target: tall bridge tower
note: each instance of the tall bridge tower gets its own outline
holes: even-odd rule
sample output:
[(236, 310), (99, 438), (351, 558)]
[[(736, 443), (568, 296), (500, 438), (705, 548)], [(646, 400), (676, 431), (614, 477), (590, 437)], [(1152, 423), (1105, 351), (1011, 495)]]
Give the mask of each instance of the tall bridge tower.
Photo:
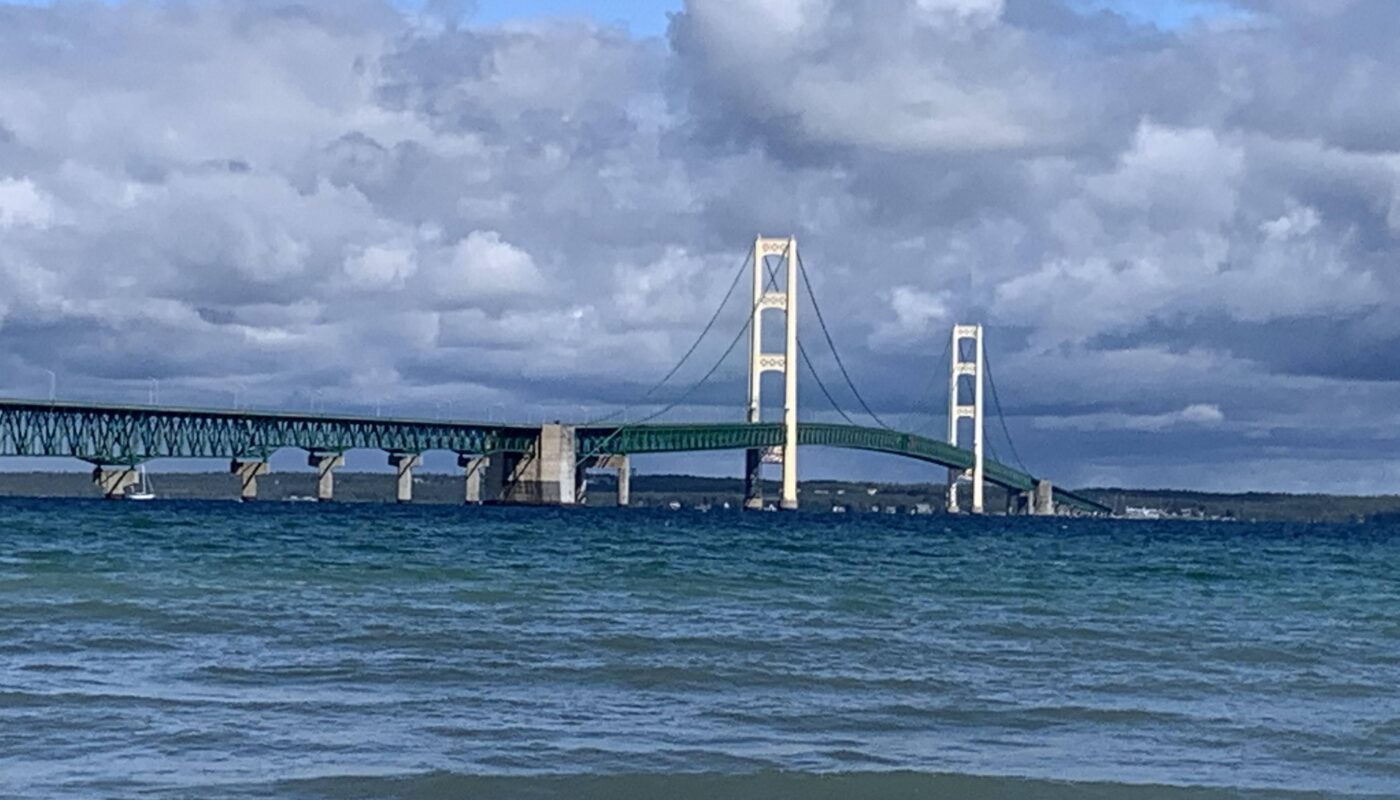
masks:
[[(982, 325), (955, 325), (952, 332), (948, 410), (948, 442), (955, 447), (959, 446), (961, 421), (965, 419), (973, 420), (972, 447), (974, 462), (970, 470), (949, 470), (947, 508), (950, 513), (959, 512), (958, 485), (963, 478), (970, 478), (972, 485), (972, 514), (984, 514), (984, 416), (983, 377), (984, 363), (983, 330)], [(969, 378), (972, 401), (970, 405), (963, 403), (963, 377)], [(973, 341), (973, 352), (970, 361), (963, 355), (963, 341)]]
[[(781, 508), (794, 511), (798, 506), (797, 459), (798, 421), (798, 349), (797, 326), (799, 266), (796, 238), (767, 238), (760, 236), (755, 241), (753, 256), (753, 302), (751, 306), (749, 380), (747, 421), (751, 423), (762, 422), (762, 376), (768, 372), (781, 372), (784, 376), (784, 445), (767, 450), (750, 450), (746, 452), (745, 488), (745, 509), (762, 510), (764, 503), (762, 484), (762, 464), (778, 462), (782, 467)], [(782, 310), (784, 316), (785, 346), (783, 353), (765, 353), (763, 337), (764, 312), (770, 309)], [(771, 269), (766, 261), (770, 256), (785, 260), (785, 270)]]

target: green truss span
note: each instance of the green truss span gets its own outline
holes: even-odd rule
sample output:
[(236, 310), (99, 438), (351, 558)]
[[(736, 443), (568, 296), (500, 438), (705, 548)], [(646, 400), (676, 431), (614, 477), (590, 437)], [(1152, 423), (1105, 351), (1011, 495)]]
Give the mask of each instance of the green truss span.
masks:
[[(159, 458), (214, 458), (263, 460), (279, 449), (292, 448), (323, 453), (340, 453), (357, 448), (416, 454), (437, 450), (468, 454), (530, 451), (536, 439), (539, 426), (281, 413), (0, 400), (0, 456), (49, 456), (72, 457), (104, 465), (132, 465)], [(733, 423), (578, 427), (576, 439), (580, 461), (594, 456), (766, 448), (783, 444), (782, 425)], [(893, 454), (956, 469), (971, 468), (972, 453), (928, 438), (884, 429), (807, 423), (799, 425), (799, 443), (804, 446), (825, 446)], [(991, 460), (985, 464), (987, 480), (1014, 491), (1033, 491), (1034, 477)], [(1074, 493), (1055, 489), (1056, 501), (1086, 511), (1102, 513), (1109, 509)]]
[[(626, 427), (596, 427), (580, 428), (577, 436), (579, 452), (584, 455), (613, 454), (638, 454), (761, 448), (782, 445), (784, 436), (782, 424), (713, 424), (642, 425)], [(915, 459), (953, 469), (971, 469), (974, 457), (971, 452), (926, 437), (878, 428), (801, 422), (798, 432), (799, 444), (871, 451)], [(1034, 490), (1037, 481), (1033, 476), (989, 459), (983, 463), (987, 481), (1013, 491), (1028, 492)], [(1056, 502), (1090, 513), (1109, 513), (1111, 509), (1085, 497), (1057, 487), (1054, 491)]]
[(223, 458), (264, 459), (281, 448), (299, 448), (314, 452), (339, 453), (354, 449), (376, 449), (400, 453), (421, 453), (438, 449), (466, 454), (529, 450), (536, 438), (536, 430), (529, 427), (299, 414), (77, 404), (0, 401), (0, 456), (67, 456), (108, 465), (135, 464), (159, 458)]

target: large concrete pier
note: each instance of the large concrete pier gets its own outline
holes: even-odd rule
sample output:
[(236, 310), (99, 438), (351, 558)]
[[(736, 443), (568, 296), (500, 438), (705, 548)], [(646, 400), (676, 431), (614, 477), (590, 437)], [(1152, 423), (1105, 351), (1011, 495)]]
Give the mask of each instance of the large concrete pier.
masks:
[(235, 459), (230, 463), (230, 473), (238, 477), (240, 484), (240, 499), (244, 502), (251, 502), (256, 500), (258, 495), (258, 478), (265, 475), (269, 472), (269, 465), (264, 461), (243, 461)]
[(489, 457), (464, 454), (459, 454), (458, 459), (458, 465), (465, 470), (465, 503), (475, 505), (483, 504), (488, 496), (482, 491), (491, 460)]
[(93, 480), (106, 499), (113, 500), (119, 500), (125, 498), (128, 489), (136, 485), (141, 481), (137, 467), (121, 465), (100, 465), (95, 467), (92, 474)]
[(631, 476), (630, 458), (625, 455), (613, 455), (593, 458), (585, 465), (587, 469), (616, 471), (617, 503), (618, 507), (629, 507), (631, 502), (630, 498)]
[(340, 453), (321, 453), (313, 452), (308, 454), (308, 465), (316, 469), (318, 477), (317, 499), (321, 502), (331, 502), (334, 498), (334, 471), (344, 466), (345, 460), (344, 455)]
[(412, 502), (413, 494), (413, 470), (422, 463), (421, 454), (391, 453), (388, 458), (388, 464), (396, 468), (396, 499), (398, 503), (403, 504)]
[(1051, 482), (1047, 480), (1040, 480), (1035, 483), (1033, 510), (1033, 514), (1039, 516), (1054, 516), (1057, 512), (1054, 496), (1054, 491)]
[(478, 468), (475, 473), (481, 475), (481, 483), (473, 490), (472, 460), (468, 461), (468, 497), (475, 493), (481, 502), (532, 505), (572, 506), (578, 503), (580, 486), (574, 427), (556, 423), (542, 426), (532, 448), (526, 453), (495, 453), (487, 461), (484, 473)]

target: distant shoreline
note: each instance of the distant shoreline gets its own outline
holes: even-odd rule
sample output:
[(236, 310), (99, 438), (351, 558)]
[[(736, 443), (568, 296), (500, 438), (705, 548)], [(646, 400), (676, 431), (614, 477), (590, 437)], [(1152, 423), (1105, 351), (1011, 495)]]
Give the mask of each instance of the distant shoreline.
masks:
[[(1078, 491), (1115, 509), (1119, 515), (1138, 518), (1350, 522), (1400, 517), (1400, 496), (1301, 495), (1281, 493), (1215, 493), (1195, 491), (1095, 488)], [(901, 484), (855, 481), (814, 480), (801, 483), (801, 502), (805, 511), (818, 512), (844, 509), (846, 513), (943, 513), (943, 487), (939, 484)], [(742, 497), (741, 479), (640, 473), (632, 479), (633, 506), (644, 507), (725, 508), (738, 508)], [(65, 498), (97, 498), (99, 492), (84, 472), (0, 472), (0, 497)], [(156, 493), (166, 499), (237, 499), (238, 480), (229, 474), (173, 472), (154, 474)], [(337, 474), (336, 501), (354, 503), (393, 502), (393, 475), (383, 473), (346, 471)], [(315, 476), (309, 472), (274, 472), (261, 480), (262, 501), (277, 502), (315, 497)], [(415, 502), (422, 504), (461, 504), (464, 500), (462, 476), (442, 473), (422, 473), (415, 478)], [(589, 504), (609, 507), (615, 500), (615, 480), (602, 473), (589, 479)], [(989, 486), (987, 509), (998, 514), (1007, 506), (1004, 492)], [(768, 487), (768, 494), (776, 495), (777, 484)]]

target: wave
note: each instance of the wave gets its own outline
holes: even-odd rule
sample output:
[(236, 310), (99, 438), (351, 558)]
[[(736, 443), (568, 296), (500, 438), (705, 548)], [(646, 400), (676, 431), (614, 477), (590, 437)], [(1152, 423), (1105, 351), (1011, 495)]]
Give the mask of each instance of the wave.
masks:
[(547, 800), (775, 800), (930, 800), (936, 798), (1007, 800), (1030, 798), (1037, 800), (1203, 800), (1221, 798), (1248, 800), (1315, 798), (1322, 794), (1270, 790), (1194, 787), (907, 772), (870, 772), (827, 774), (768, 772), (745, 775), (693, 774), (660, 774), (492, 777), (439, 772), (412, 776), (376, 777), (337, 776), (294, 781), (260, 787), (241, 787), (237, 795), (306, 800)]

